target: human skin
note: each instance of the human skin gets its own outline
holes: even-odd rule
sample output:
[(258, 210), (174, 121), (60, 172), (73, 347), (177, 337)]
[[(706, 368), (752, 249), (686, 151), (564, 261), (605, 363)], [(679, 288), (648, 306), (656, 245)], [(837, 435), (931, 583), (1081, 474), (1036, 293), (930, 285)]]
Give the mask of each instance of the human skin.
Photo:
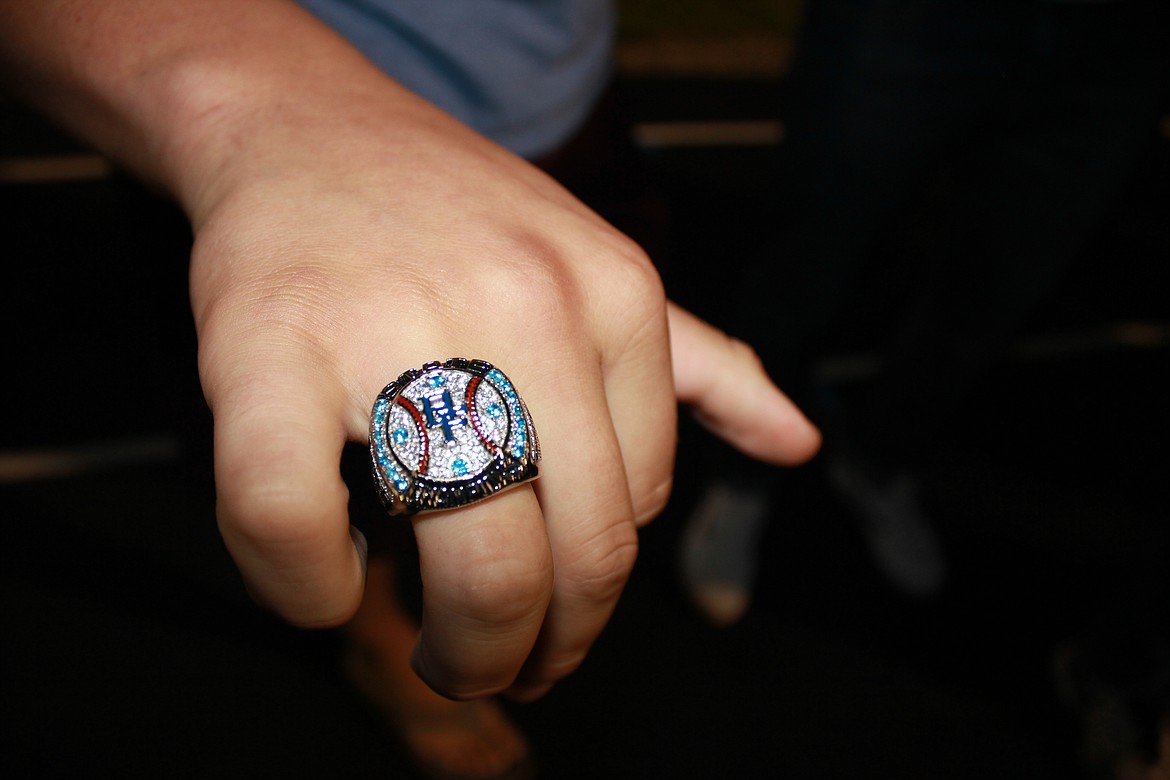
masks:
[(414, 668), (438, 692), (461, 699), (504, 693), (534, 699), (578, 666), (611, 613), (637, 555), (637, 528), (660, 512), (670, 492), (678, 401), (692, 405), (712, 430), (753, 456), (780, 464), (799, 464), (819, 447), (819, 433), (768, 380), (751, 350), (667, 302), (659, 278), (642, 251), (539, 171), (400, 87), (294, 3), (277, 0), (0, 0), (0, 63), (7, 86), (180, 203), (195, 230), (190, 279), (203, 389), (214, 416), (218, 523), (252, 596), (294, 624), (310, 627), (338, 626), (357, 609), (364, 582), (364, 546), (351, 536), (338, 464), (344, 442), (365, 440), (371, 403), (382, 385), (406, 368), (453, 356), (484, 358), (503, 368), (527, 400), (542, 440), (542, 478), (470, 507), (414, 518), (425, 596)]

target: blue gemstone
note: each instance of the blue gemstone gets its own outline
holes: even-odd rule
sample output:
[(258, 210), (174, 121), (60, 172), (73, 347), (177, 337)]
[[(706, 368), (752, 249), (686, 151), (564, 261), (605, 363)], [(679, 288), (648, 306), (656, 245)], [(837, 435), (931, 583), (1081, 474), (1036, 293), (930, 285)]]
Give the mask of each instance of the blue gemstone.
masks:
[(491, 403), (486, 410), (488, 415), (493, 418), (496, 419), (500, 418), (504, 413), (502, 407), (495, 403)]
[(468, 467), (466, 461), (462, 459), (457, 459), (452, 462), (451, 468), (454, 474), (462, 476), (466, 474)]
[(404, 428), (398, 428), (392, 434), (394, 443), (398, 445), (403, 445), (409, 440), (409, 432)]
[(525, 447), (521, 444), (517, 444), (512, 448), (512, 453), (513, 457), (518, 458), (523, 458), (525, 451)]
[(438, 388), (446, 385), (446, 377), (440, 373), (436, 375), (433, 375), (428, 378), (427, 383), (431, 388)]

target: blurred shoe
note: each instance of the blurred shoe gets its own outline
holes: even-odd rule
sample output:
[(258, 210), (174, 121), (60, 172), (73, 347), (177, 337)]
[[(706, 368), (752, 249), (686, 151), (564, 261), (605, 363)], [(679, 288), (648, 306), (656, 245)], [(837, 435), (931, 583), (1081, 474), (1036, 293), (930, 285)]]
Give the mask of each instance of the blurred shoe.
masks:
[(740, 487), (721, 481), (709, 484), (683, 530), (679, 551), (679, 570), (685, 591), (699, 612), (714, 626), (724, 628), (737, 623), (749, 610), (757, 572), (757, 546), (768, 519), (769, 503), (766, 491), (758, 488)]
[(860, 528), (876, 566), (897, 589), (912, 597), (925, 598), (940, 590), (946, 578), (946, 562), (942, 546), (935, 531), (922, 510), (917, 481), (910, 475), (904, 472), (880, 481), (870, 476), (874, 470), (865, 468), (859, 458), (838, 454), (827, 457), (827, 476), (831, 487), (860, 521)]
[(1148, 637), (1137, 638), (1117, 636), (1113, 639), (1119, 644), (1105, 655), (1121, 653), (1120, 658), (1105, 659), (1092, 649), (1093, 644), (1069, 640), (1057, 646), (1053, 663), (1055, 689), (1061, 704), (1076, 718), (1079, 731), (1079, 763), (1084, 777), (1090, 780), (1170, 780), (1170, 648)]

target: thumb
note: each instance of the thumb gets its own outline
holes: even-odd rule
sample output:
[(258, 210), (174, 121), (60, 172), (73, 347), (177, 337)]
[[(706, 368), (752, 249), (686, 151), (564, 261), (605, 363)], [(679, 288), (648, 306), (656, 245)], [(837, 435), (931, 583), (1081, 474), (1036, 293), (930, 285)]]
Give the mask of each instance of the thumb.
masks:
[(693, 407), (699, 420), (715, 434), (750, 457), (780, 465), (797, 465), (810, 459), (820, 447), (821, 433), (769, 378), (759, 358), (750, 346), (729, 336), (674, 304), (669, 302), (668, 309), (675, 389), (679, 401)]

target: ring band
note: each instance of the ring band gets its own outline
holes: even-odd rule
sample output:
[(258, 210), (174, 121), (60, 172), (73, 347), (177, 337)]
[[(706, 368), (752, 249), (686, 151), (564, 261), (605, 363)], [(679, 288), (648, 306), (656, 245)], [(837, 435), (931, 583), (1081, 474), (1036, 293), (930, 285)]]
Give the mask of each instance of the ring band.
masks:
[(369, 439), (374, 476), (384, 507), (393, 515), (450, 509), (470, 504), (537, 477), (540, 449), (529, 411), (507, 376), (486, 361), (454, 358), (407, 371), (380, 391), (372, 409)]

